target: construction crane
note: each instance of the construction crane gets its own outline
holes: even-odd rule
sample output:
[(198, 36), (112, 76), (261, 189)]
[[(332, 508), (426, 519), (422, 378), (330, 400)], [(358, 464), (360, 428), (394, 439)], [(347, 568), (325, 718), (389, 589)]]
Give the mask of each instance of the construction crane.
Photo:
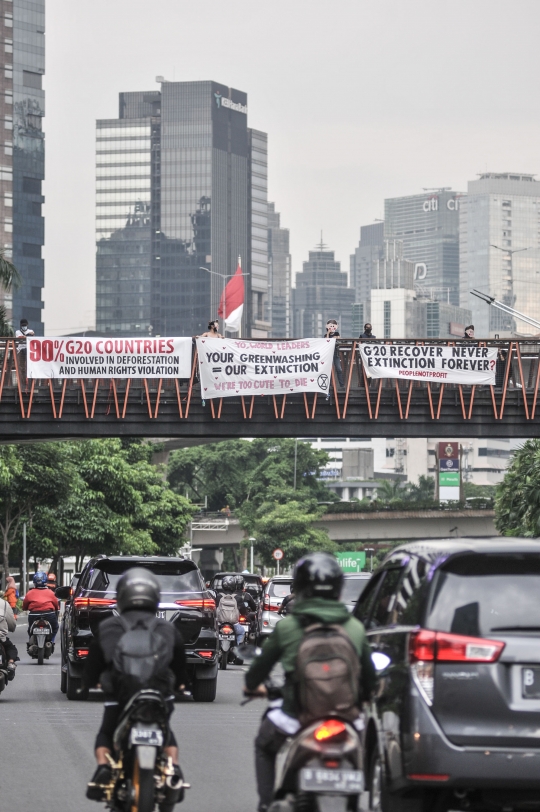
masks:
[(479, 298), (487, 304), (494, 307), (510, 316), (525, 322), (540, 331), (540, 321), (533, 318), (505, 304), (486, 294), (476, 290), (471, 290), (471, 294)]

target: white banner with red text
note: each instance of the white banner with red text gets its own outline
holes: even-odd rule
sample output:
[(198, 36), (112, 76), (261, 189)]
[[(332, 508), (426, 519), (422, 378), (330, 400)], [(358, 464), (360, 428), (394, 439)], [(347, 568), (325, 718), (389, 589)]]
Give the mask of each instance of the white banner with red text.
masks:
[(315, 392), (327, 395), (330, 391), (333, 359), (335, 348), (335, 339), (313, 339), (270, 341), (234, 339), (197, 338), (197, 345), (201, 386), (201, 396), (203, 400), (241, 395), (280, 395), (301, 392)]
[(497, 354), (496, 348), (478, 346), (472, 343), (455, 346), (402, 344), (362, 343), (359, 348), (366, 375), (371, 378), (389, 378), (417, 380), (441, 383), (454, 383), (472, 385), (494, 385)]
[(191, 374), (192, 354), (192, 337), (168, 338), (155, 337), (145, 338), (102, 338), (81, 336), (68, 338), (28, 337), (27, 342), (27, 377), (40, 379), (91, 378), (189, 378)]

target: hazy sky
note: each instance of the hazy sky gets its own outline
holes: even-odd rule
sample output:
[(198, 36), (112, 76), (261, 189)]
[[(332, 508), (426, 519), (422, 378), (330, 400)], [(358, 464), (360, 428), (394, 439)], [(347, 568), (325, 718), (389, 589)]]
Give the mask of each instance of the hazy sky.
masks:
[(324, 239), (347, 271), (361, 226), (383, 216), (383, 198), (420, 192), (425, 187), (449, 186), (464, 192), (467, 181), (483, 170), (540, 173), (539, 0), (256, 0), (189, 2), (185, 0), (47, 0), (46, 45), (46, 173), (45, 322), (48, 335), (95, 325), (94, 166), (95, 119), (118, 116), (118, 92), (156, 89), (155, 76), (162, 75), (169, 80), (214, 80), (248, 92), (249, 125), (269, 133), (269, 193), (290, 232), (294, 271), (298, 271), (323, 229)]

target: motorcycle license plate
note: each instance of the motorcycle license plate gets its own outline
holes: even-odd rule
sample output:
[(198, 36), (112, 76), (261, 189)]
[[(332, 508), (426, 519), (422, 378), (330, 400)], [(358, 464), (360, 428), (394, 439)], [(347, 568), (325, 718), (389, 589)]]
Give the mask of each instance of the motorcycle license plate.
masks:
[(163, 734), (161, 730), (151, 729), (143, 729), (133, 728), (131, 731), (131, 745), (146, 745), (159, 747), (163, 745)]
[(36, 636), (45, 636), (49, 633), (45, 630), (34, 630), (33, 634)]
[(316, 768), (303, 768), (300, 772), (300, 789), (303, 791), (318, 792), (340, 792), (350, 794), (360, 793), (364, 791), (364, 776), (363, 771), (355, 770), (339, 770)]

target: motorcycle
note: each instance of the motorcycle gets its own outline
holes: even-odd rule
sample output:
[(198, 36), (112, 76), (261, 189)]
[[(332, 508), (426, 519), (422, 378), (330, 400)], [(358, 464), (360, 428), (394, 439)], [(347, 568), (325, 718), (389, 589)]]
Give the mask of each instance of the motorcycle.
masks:
[[(273, 800), (267, 812), (353, 812), (359, 810), (362, 797), (365, 792), (362, 743), (358, 732), (351, 722), (336, 715), (330, 715), (312, 722), (287, 739), (277, 754)], [(278, 704), (282, 696), (281, 689), (270, 680), (265, 683), (269, 701)], [(246, 661), (253, 658), (248, 651), (242, 651), (240, 656)], [(258, 695), (243, 700), (240, 705), (245, 705)]]
[(221, 670), (226, 670), (229, 660), (231, 650), (236, 642), (236, 638), (235, 631), (232, 624), (225, 622), (220, 624), (219, 625), (218, 632), (220, 653), (219, 656), (220, 664), (219, 666)]
[(151, 689), (143, 689), (134, 695), (125, 707), (113, 737), (116, 760), (109, 756), (112, 771), (111, 780), (104, 793), (106, 806), (114, 812), (152, 812), (157, 804), (160, 812), (172, 812), (175, 805), (184, 799), (184, 790), (191, 786), (175, 773), (171, 759), (163, 752), (169, 728), (167, 705), (159, 692)]
[(7, 659), (4, 647), (0, 640), (0, 694), (6, 688), (8, 680), (9, 674), (7, 667)]
[(49, 659), (54, 650), (54, 645), (52, 641), (53, 634), (51, 625), (48, 620), (42, 617), (38, 617), (29, 625), (29, 640), (27, 644), (27, 651), (31, 658), (38, 660), (38, 665), (43, 665), (44, 659)]

